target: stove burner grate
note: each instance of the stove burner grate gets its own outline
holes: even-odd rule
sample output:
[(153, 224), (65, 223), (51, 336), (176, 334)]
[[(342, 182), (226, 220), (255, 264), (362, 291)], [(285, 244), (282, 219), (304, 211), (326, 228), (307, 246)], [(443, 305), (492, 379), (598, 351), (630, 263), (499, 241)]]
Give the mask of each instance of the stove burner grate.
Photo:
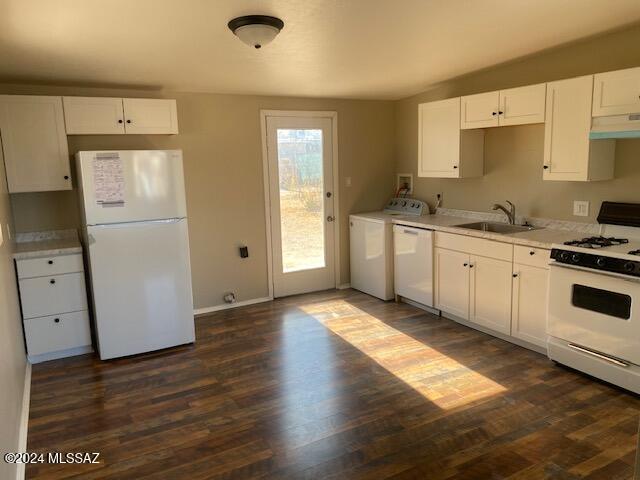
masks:
[(630, 255), (640, 256), (640, 249), (636, 249), (638, 250), (633, 250), (627, 253)]
[[(565, 245), (570, 246), (575, 246), (583, 248), (588, 248), (597, 249), (612, 246), (624, 244), (628, 243), (629, 239), (611, 237), (593, 236), (594, 237), (589, 237), (578, 240), (569, 241), (564, 243)], [(640, 250), (638, 254), (640, 256)]]

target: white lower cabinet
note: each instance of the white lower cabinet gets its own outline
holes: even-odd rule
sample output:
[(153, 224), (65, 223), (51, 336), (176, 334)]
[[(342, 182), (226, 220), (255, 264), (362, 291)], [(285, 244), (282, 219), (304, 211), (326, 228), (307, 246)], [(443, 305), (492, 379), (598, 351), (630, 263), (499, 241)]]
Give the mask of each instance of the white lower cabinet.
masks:
[(512, 329), (511, 334), (515, 337), (541, 347), (546, 347), (547, 334), (546, 330), (547, 316), (549, 272), (548, 267), (514, 263), (513, 271)]
[(469, 315), (469, 264), (470, 260), (468, 254), (441, 248), (435, 248), (434, 253), (435, 302), (435, 307), (439, 309), (450, 313), (468, 321)]
[(480, 256), (475, 256), (470, 258), (470, 293), (470, 321), (507, 335), (511, 334), (511, 294), (512, 272), (512, 262)]
[(92, 351), (92, 344), (82, 258), (81, 253), (71, 255), (57, 255), (16, 260), (24, 329), (29, 360), (33, 363), (84, 353)]
[(546, 348), (546, 327), (549, 250), (508, 244), (474, 237), (440, 232), (435, 232), (434, 267), (435, 307), (459, 319), (525, 342), (520, 344)]

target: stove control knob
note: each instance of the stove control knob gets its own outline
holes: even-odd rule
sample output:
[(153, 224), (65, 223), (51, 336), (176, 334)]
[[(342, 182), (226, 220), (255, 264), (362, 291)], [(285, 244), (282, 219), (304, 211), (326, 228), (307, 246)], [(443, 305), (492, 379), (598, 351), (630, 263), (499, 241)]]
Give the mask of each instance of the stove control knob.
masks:
[(580, 254), (576, 253), (574, 253), (571, 258), (574, 263), (578, 263), (579, 262), (581, 258)]
[(404, 202), (403, 200), (402, 205), (404, 208), (407, 204), (407, 202), (405, 201)]
[(624, 270), (628, 272), (630, 272), (634, 271), (635, 267), (635, 266), (634, 262), (626, 262), (623, 266)]
[(606, 259), (603, 257), (598, 257), (596, 261), (596, 265), (600, 267), (604, 267), (606, 264)]
[(568, 261), (570, 257), (570, 256), (569, 252), (562, 252), (559, 257), (561, 261)]

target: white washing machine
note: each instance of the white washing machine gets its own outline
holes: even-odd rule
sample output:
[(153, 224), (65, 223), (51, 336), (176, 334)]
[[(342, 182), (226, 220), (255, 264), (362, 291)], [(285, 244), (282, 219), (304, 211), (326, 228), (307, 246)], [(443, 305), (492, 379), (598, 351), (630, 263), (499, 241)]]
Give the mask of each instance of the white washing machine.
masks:
[(429, 212), (427, 203), (418, 200), (407, 198), (394, 198), (389, 201), (383, 211), (372, 212), (350, 215), (350, 253), (351, 287), (358, 290), (384, 300), (390, 300), (394, 298), (394, 259), (392, 219), (401, 216), (412, 216), (421, 215)]

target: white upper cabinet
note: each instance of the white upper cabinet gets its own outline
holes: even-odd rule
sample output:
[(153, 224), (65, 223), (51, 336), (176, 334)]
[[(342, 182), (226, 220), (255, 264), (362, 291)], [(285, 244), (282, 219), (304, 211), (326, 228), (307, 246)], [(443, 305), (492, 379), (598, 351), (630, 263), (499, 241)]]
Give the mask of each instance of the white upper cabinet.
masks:
[(48, 96), (2, 95), (0, 99), (0, 133), (7, 175), (9, 193), (61, 190), (70, 190), (72, 186), (70, 175), (70, 164), (64, 119), (62, 101), (60, 97)]
[(460, 120), (462, 129), (469, 129), (491, 127), (499, 126), (499, 108), (500, 104), (499, 91), (495, 91), (461, 97), (461, 115)]
[(545, 122), (546, 84), (538, 84), (529, 86), (514, 88), (500, 91), (499, 126), (505, 126), (539, 123)]
[(545, 112), (545, 100), (546, 84), (533, 85), (461, 97), (461, 129), (470, 129), (527, 124), (544, 122)]
[(460, 131), (460, 97), (421, 104), (418, 108), (419, 120), (418, 156), (418, 177), (434, 177), (457, 178), (479, 176), (483, 175), (483, 158), (484, 132), (480, 130)]
[(69, 135), (81, 134), (178, 134), (177, 110), (176, 101), (172, 99), (144, 99), (93, 97), (64, 97), (65, 118), (67, 131)]
[(593, 86), (593, 75), (547, 83), (544, 149), (544, 180), (586, 181), (612, 179), (614, 170), (615, 140), (589, 140)]
[(121, 134), (125, 133), (123, 105), (122, 98), (96, 97), (63, 97), (64, 110), (66, 127), (67, 134)]
[(178, 134), (177, 108), (175, 100), (167, 99), (140, 99), (124, 98), (123, 101), (126, 133), (133, 134)]
[(640, 67), (616, 71), (597, 74), (594, 77), (593, 110), (592, 112), (594, 117), (611, 115), (619, 115), (635, 113), (640, 113)]

